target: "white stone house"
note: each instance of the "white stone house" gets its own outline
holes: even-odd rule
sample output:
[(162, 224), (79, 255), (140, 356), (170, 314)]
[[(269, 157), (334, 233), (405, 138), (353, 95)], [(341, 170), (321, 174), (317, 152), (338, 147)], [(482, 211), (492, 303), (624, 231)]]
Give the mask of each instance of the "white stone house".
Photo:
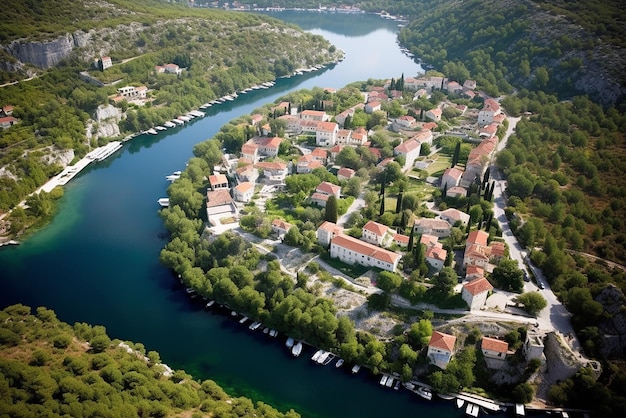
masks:
[(434, 331), (428, 344), (427, 356), (431, 363), (442, 369), (446, 368), (453, 355), (456, 340), (455, 336), (443, 333), (438, 331)]
[(470, 310), (480, 309), (484, 306), (489, 293), (493, 288), (486, 278), (482, 277), (466, 283), (462, 286), (462, 298), (467, 303)]

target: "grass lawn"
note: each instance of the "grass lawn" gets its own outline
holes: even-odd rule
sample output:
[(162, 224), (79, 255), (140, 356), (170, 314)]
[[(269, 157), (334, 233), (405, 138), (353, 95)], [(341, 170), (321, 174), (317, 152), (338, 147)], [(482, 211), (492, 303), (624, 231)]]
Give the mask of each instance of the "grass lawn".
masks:
[(436, 160), (426, 168), (426, 170), (429, 176), (441, 176), (446, 169), (450, 167), (451, 161), (451, 157), (445, 155), (439, 154), (435, 154), (432, 159), (436, 158)]

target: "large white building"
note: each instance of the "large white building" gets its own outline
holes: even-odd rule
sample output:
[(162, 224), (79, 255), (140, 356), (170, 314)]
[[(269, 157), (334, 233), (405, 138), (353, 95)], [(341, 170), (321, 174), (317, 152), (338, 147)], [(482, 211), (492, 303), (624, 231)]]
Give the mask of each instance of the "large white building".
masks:
[(393, 272), (397, 270), (401, 255), (384, 249), (352, 237), (343, 234), (339, 234), (330, 240), (330, 254), (332, 258), (337, 258), (344, 263), (353, 265), (358, 264), (368, 267), (374, 267)]

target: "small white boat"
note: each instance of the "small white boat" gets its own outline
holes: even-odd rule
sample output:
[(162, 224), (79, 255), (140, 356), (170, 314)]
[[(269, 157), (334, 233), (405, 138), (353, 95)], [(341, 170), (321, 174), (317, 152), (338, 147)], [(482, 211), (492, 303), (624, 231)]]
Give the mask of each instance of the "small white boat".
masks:
[(463, 399), (459, 398), (456, 399), (456, 404), (457, 408), (461, 409), (463, 406), (465, 401)]
[(263, 330), (263, 334), (268, 334), (269, 332), (269, 327), (265, 327)]
[(247, 316), (243, 316), (239, 321), (240, 325), (241, 324), (245, 323), (248, 319), (248, 317)]
[(169, 198), (161, 198), (156, 202), (162, 207), (169, 207), (169, 203), (170, 204)]
[(191, 288), (187, 288), (185, 289), (187, 294), (194, 294), (195, 292), (195, 290)]
[(330, 354), (330, 352), (324, 351), (323, 351), (316, 361), (317, 361), (318, 364), (323, 364), (326, 360)]
[(175, 171), (171, 174), (176, 175), (180, 176), (182, 173), (182, 171), (178, 170), (179, 171)]
[(187, 122), (191, 120), (191, 117), (187, 115), (182, 115), (178, 117), (178, 119), (183, 121)]
[(214, 305), (215, 301), (214, 300), (210, 300), (205, 306), (207, 308), (208, 308)]
[(352, 367), (351, 372), (351, 373), (355, 374), (359, 372), (361, 366), (357, 364), (356, 364)]
[(467, 407), (465, 411), (468, 416), (477, 417), (479, 412), (479, 406), (468, 402)]
[(294, 339), (292, 337), (288, 337), (286, 341), (286, 347), (288, 348), (292, 348), (294, 344)]
[(278, 335), (278, 331), (274, 330), (275, 329), (270, 329), (269, 334), (272, 337), (276, 337)]
[(167, 130), (167, 128), (163, 126), (159, 126), (161, 125), (157, 126), (154, 128), (158, 131), (163, 131)]
[(311, 358), (312, 361), (317, 362), (320, 356), (323, 354), (324, 350), (323, 350), (319, 349), (321, 350), (316, 351), (312, 357)]
[(394, 387), (394, 390), (399, 390), (401, 383), (401, 381), (400, 380), (396, 380)]
[(153, 135), (157, 135), (158, 132), (153, 128), (151, 128), (147, 130), (146, 133)]
[(379, 383), (381, 386), (385, 386), (388, 379), (388, 376), (384, 374), (383, 374), (379, 382)]
[(411, 382), (406, 382), (402, 384), (404, 385), (403, 386), (409, 390), (412, 391), (416, 390), (415, 389), (415, 385)]
[(392, 387), (392, 386), (394, 382), (394, 378), (390, 376), (388, 378), (385, 386), (389, 388)]
[(415, 391), (416, 394), (427, 400), (432, 400), (432, 397), (433, 395), (431, 391), (425, 387), (421, 386), (419, 386)]
[(238, 316), (238, 313), (235, 311), (231, 311), (231, 316), (234, 317)]
[(174, 174), (166, 176), (166, 180), (172, 182), (180, 178), (180, 175), (172, 175)]
[(262, 324), (260, 322), (254, 321), (249, 327), (250, 330), (254, 331), (258, 329)]
[(330, 362), (331, 362), (336, 358), (335, 354), (329, 352), (325, 359), (322, 362), (321, 360), (321, 364), (326, 365), (330, 364)]
[(525, 416), (525, 409), (524, 404), (518, 403), (516, 403), (515, 406), (515, 413), (517, 417), (521, 417)]
[(445, 394), (438, 393), (438, 396), (442, 399), (447, 400), (451, 400), (455, 399), (455, 395)]
[(303, 346), (301, 342), (299, 340), (292, 348), (292, 354), (296, 357), (297, 357), (301, 354)]
[(340, 358), (335, 365), (336, 369), (337, 368), (341, 367), (344, 363), (344, 360)]
[(171, 121), (168, 121), (164, 123), (164, 126), (167, 128), (172, 128), (176, 126), (176, 124)]
[(184, 125), (185, 121), (181, 119), (177, 118), (176, 118), (172, 120), (173, 124), (174, 122), (175, 124), (181, 126), (179, 125)]

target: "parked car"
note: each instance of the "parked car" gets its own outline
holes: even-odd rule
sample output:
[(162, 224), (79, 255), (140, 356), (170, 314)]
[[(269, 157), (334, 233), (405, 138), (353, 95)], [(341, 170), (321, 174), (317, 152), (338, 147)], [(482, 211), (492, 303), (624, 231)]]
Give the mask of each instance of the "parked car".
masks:
[(538, 284), (539, 288), (543, 290), (544, 288), (545, 290), (545, 286), (542, 282), (538, 282)]

